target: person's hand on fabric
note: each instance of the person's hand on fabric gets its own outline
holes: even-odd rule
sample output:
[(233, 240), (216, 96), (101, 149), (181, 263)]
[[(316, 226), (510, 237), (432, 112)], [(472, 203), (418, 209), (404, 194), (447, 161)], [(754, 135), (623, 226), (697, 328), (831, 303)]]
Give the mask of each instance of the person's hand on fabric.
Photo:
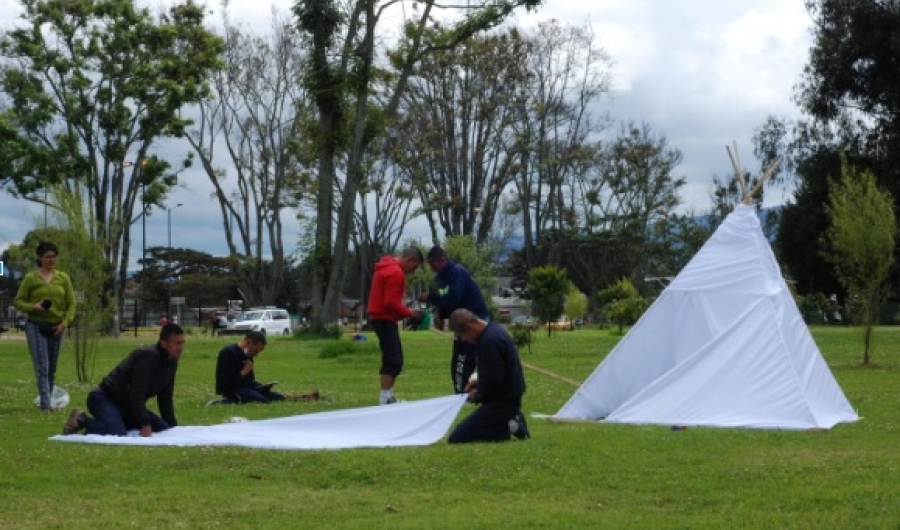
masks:
[(149, 424), (141, 427), (140, 432), (140, 436), (144, 437), (148, 437), (152, 436), (152, 430), (150, 425)]

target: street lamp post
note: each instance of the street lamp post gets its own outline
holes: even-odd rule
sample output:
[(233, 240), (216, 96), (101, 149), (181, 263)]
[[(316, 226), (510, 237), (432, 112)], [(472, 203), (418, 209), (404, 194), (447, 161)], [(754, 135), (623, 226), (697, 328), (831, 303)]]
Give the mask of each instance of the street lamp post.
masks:
[[(142, 180), (141, 185), (142, 222), (142, 247), (141, 270), (140, 300), (141, 304), (141, 310), (143, 318), (143, 327), (147, 327), (146, 317), (147, 317), (145, 301), (146, 273), (145, 269), (146, 255), (146, 209), (145, 186)], [(137, 326), (136, 324), (135, 332), (135, 336), (137, 336)]]
[[(133, 313), (134, 337), (138, 336), (139, 319), (138, 306), (140, 300), (140, 310), (144, 311), (144, 291), (146, 284), (145, 266), (146, 250), (146, 214), (145, 187), (139, 173), (142, 162), (137, 170), (137, 174), (141, 183), (141, 202), (142, 210), (141, 214), (142, 226), (142, 247), (141, 266), (140, 287), (135, 289), (135, 295), (133, 299)], [(124, 161), (122, 166), (126, 168), (134, 166), (134, 162), (128, 161)], [(144, 314), (143, 324), (146, 328), (146, 314)], [(139, 298), (137, 295), (138, 291), (140, 294)]]
[[(168, 242), (167, 261), (167, 265), (171, 264), (172, 241), (171, 238), (171, 211), (184, 205), (181, 202), (172, 207), (167, 209), (167, 228)], [(167, 321), (171, 322), (171, 317), (170, 313), (171, 307), (171, 293), (172, 289), (171, 284), (171, 277), (167, 281), (167, 296), (166, 317)]]

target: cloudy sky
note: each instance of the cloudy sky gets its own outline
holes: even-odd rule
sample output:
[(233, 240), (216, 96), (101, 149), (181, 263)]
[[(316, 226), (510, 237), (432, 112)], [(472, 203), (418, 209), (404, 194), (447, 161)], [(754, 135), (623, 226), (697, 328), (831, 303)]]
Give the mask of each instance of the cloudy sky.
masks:
[[(600, 111), (609, 113), (616, 121), (645, 123), (683, 153), (683, 162), (675, 171), (689, 181), (681, 196), (696, 211), (710, 206), (709, 193), (713, 175), (731, 175), (725, 146), (736, 142), (747, 170), (759, 172), (758, 163), (753, 159), (750, 137), (768, 115), (794, 119), (799, 112), (791, 100), (811, 44), (811, 20), (800, 0), (685, 0), (676, 3), (653, 0), (547, 0), (537, 13), (517, 15), (517, 23), (528, 26), (551, 17), (574, 24), (590, 23), (600, 44), (614, 60), (614, 91)], [(205, 176), (186, 174), (180, 179), (185, 184), (170, 197), (171, 216), (172, 246), (192, 248), (216, 254), (227, 252), (217, 211), (209, 198), (211, 189)], [(19, 240), (42, 218), (42, 209), (0, 193), (0, 249)], [(293, 0), (230, 0), (232, 19), (264, 29), (273, 8), (287, 14)], [(167, 214), (158, 210), (147, 219), (147, 246), (168, 244)], [(0, 0), (0, 28), (9, 28), (20, 9), (16, 0)], [(298, 231), (289, 220), (285, 238), (287, 250), (291, 250)], [(425, 236), (424, 224), (413, 224), (407, 236)], [(775, 204), (785, 201), (783, 194), (769, 193), (766, 201)], [(219, 0), (206, 0), (212, 11), (219, 10)], [(132, 240), (140, 245), (139, 227)], [(172, 161), (187, 150), (180, 146)]]

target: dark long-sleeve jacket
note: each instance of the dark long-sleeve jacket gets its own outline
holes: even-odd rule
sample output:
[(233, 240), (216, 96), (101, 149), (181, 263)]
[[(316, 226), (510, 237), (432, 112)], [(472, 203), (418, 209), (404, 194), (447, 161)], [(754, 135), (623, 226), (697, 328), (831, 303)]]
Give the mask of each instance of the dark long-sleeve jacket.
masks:
[(150, 424), (146, 403), (152, 397), (156, 396), (160, 417), (171, 427), (177, 426), (177, 420), (175, 416), (173, 398), (175, 379), (179, 360), (168, 359), (168, 353), (157, 344), (144, 347), (134, 350), (113, 369), (102, 381), (99, 386), (119, 407), (122, 412), (127, 426), (137, 428)]
[(477, 389), (474, 401), (478, 403), (502, 403), (520, 405), (526, 386), (523, 372), (516, 346), (504, 328), (495, 323), (489, 323), (477, 341), (477, 364), (478, 378)]
[(253, 387), (257, 386), (254, 371), (252, 370), (246, 375), (241, 375), (241, 369), (246, 361), (251, 360), (238, 344), (232, 344), (220, 350), (217, 361), (215, 390), (217, 394), (225, 395), (234, 392), (237, 388), (246, 386)]
[(437, 285), (437, 290), (429, 293), (428, 302), (437, 307), (440, 317), (446, 319), (456, 309), (467, 309), (480, 318), (485, 319), (490, 315), (479, 286), (465, 267), (449, 259), (442, 271), (436, 275)]

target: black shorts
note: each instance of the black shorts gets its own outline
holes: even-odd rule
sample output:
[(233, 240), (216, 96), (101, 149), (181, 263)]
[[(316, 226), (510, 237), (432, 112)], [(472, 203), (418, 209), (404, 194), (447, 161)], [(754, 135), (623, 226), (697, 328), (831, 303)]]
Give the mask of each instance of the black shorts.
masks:
[(389, 320), (373, 320), (372, 325), (377, 337), (378, 337), (380, 349), (382, 353), (382, 362), (379, 373), (383, 375), (389, 375), (395, 377), (401, 373), (403, 365), (403, 353), (399, 333), (399, 327), (397, 323)]

